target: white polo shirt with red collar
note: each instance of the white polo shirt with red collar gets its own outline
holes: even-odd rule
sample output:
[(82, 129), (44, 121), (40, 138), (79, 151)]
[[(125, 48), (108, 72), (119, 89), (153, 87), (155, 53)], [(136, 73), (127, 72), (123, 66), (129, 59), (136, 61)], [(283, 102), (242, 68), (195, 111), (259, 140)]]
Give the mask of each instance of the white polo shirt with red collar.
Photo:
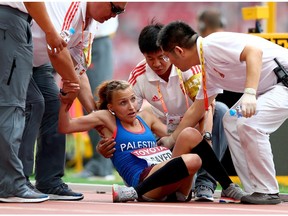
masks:
[[(74, 28), (75, 32), (68, 43), (67, 47), (71, 55), (78, 64), (83, 57), (83, 51), (85, 54), (85, 61), (89, 66), (91, 59), (91, 46), (97, 26), (98, 22), (92, 19), (86, 24), (86, 10), (87, 2), (73, 2), (69, 1), (59, 2), (45, 2), (47, 11), (54, 26), (59, 33), (63, 30), (68, 30), (72, 27)], [(33, 65), (36, 67), (50, 62), (49, 57), (47, 53), (47, 45), (46, 41), (45, 34), (35, 21), (33, 22), (32, 29), (34, 49), (34, 54)], [(88, 26), (84, 29), (84, 26)]]
[[(173, 64), (171, 71), (168, 82), (165, 81), (156, 74), (149, 66), (145, 59), (136, 66), (130, 74), (128, 79), (129, 83), (133, 85), (133, 89), (136, 95), (139, 109), (141, 107), (145, 99), (152, 105), (152, 109), (155, 115), (165, 124), (167, 123), (166, 120), (167, 112), (170, 115), (174, 115), (183, 116), (187, 109), (193, 102), (188, 95), (191, 95), (191, 98), (195, 97), (198, 91), (200, 85), (201, 79), (201, 66), (196, 66), (187, 71), (181, 73), (179, 70), (177, 73), (177, 69)], [(185, 86), (185, 90), (183, 90), (183, 83)], [(178, 77), (180, 73), (182, 78)]]

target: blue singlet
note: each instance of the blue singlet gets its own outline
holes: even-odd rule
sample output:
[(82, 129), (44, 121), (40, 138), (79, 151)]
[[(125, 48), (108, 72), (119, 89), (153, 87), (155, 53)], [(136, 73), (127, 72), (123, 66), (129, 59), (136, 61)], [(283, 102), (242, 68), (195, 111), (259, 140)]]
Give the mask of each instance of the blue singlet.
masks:
[(131, 132), (125, 129), (122, 125), (119, 119), (116, 116), (116, 122), (117, 130), (115, 134), (115, 138), (116, 146), (115, 144), (116, 151), (111, 159), (113, 164), (115, 168), (128, 186), (132, 186), (134, 187), (138, 185), (140, 175), (144, 169), (148, 166), (146, 161), (135, 156), (131, 152), (137, 149), (155, 147), (157, 146), (156, 140), (151, 130), (141, 117), (137, 116), (136, 118), (139, 120), (143, 128), (141, 132), (137, 133)]

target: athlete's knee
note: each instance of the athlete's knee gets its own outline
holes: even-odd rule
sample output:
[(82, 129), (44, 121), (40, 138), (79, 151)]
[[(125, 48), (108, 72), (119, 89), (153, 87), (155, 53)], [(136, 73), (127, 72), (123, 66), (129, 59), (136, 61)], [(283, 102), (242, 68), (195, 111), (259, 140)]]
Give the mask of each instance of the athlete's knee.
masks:
[(193, 147), (197, 145), (197, 144), (201, 142), (202, 138), (202, 137), (199, 131), (194, 128), (190, 127), (186, 127), (188, 128), (183, 129), (180, 133), (178, 137), (178, 138), (177, 142), (186, 143), (187, 143)]
[(181, 156), (183, 160), (186, 165), (187, 169), (189, 173), (189, 175), (193, 175), (199, 170), (202, 165), (202, 161), (200, 157), (198, 156), (200, 155), (190, 153), (189, 154), (185, 154)]

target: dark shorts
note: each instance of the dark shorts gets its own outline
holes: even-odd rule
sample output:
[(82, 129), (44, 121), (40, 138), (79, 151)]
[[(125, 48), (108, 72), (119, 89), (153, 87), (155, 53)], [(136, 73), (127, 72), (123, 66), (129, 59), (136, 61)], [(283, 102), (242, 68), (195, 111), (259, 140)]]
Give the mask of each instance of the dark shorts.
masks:
[(139, 179), (139, 183), (143, 182), (146, 177), (147, 177), (154, 165), (147, 167), (142, 171), (142, 173), (140, 175)]

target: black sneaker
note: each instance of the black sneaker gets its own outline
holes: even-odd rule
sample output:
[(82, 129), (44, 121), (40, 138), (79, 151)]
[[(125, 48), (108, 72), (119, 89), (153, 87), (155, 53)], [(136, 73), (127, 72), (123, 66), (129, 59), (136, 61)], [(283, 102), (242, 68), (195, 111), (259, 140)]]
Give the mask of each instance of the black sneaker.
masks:
[(70, 201), (81, 200), (85, 197), (84, 196), (82, 193), (78, 193), (74, 192), (69, 188), (67, 184), (63, 183), (62, 184), (56, 187), (47, 189), (39, 189), (38, 187), (38, 190), (45, 194), (49, 195), (49, 200), (63, 200)]
[(248, 204), (277, 204), (281, 203), (281, 201), (278, 193), (276, 194), (269, 194), (254, 192), (254, 193), (250, 195), (244, 196), (241, 199), (241, 203)]
[(26, 184), (28, 188), (29, 188), (35, 192), (38, 193), (42, 193), (29, 181), (31, 180), (27, 180)]

